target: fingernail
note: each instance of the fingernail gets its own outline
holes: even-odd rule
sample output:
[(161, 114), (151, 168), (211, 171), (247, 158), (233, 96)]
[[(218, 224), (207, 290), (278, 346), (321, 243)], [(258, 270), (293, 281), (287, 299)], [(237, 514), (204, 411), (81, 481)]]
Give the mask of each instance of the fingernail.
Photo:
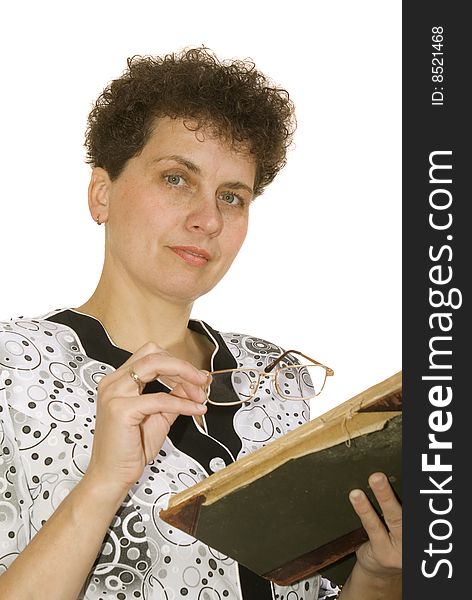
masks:
[(374, 473), (370, 478), (371, 484), (377, 485), (377, 487), (381, 487), (386, 484), (385, 483), (385, 476), (381, 473)]
[(361, 490), (357, 489), (354, 489), (350, 491), (349, 496), (350, 500), (354, 501), (358, 501), (359, 500), (363, 497), (363, 493)]

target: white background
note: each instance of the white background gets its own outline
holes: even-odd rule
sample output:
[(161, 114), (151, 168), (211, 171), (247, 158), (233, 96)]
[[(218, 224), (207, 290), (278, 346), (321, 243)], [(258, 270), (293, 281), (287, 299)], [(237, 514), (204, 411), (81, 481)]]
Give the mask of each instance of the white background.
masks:
[(1, 91), (0, 97), (1, 141), (0, 317), (35, 316), (64, 306), (78, 306), (92, 293), (100, 273), (103, 251), (103, 228), (98, 228), (88, 215), (86, 194), (90, 169), (84, 162), (83, 138), (87, 113), (107, 82), (123, 73), (128, 55), (168, 53), (189, 46), (206, 44), (222, 58), (252, 58), (263, 72), (288, 90), (297, 107), (298, 129), (286, 168), (253, 206), (248, 240), (230, 272), (214, 291), (196, 303), (193, 314), (221, 330), (249, 333), (304, 352), (333, 367), (336, 373), (312, 407), (312, 417), (401, 369), (401, 3), (388, 0), (291, 1), (241, 1), (230, 3), (211, 1), (82, 0), (77, 2), (31, 1), (3, 3), (0, 11)]

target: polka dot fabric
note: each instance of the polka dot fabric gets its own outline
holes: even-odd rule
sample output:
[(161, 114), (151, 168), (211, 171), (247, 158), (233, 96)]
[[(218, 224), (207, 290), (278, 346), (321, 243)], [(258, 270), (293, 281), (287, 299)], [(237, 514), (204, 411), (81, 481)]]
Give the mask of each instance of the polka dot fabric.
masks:
[[(20, 319), (0, 325), (0, 573), (8, 567), (79, 481), (87, 468), (93, 441), (97, 384), (113, 367), (87, 355), (76, 332), (67, 326), (45, 319)], [(170, 496), (207, 477), (209, 473), (196, 459), (178, 449), (168, 437), (157, 457), (148, 464), (140, 480), (130, 491), (111, 524), (94, 567), (84, 586), (80, 600), (126, 600), (130, 599), (169, 600), (184, 598), (191, 600), (241, 600), (242, 596), (238, 567), (234, 561), (165, 523), (159, 519), (159, 511), (167, 505)], [(241, 442), (240, 457), (266, 444), (309, 418), (309, 407), (303, 403), (278, 401), (271, 388), (261, 389), (254, 400), (240, 407), (234, 414), (233, 427)], [(282, 351), (278, 347), (253, 337), (236, 334), (221, 334), (221, 338), (239, 365), (261, 368)], [(318, 576), (289, 587), (272, 586), (272, 598), (282, 600), (312, 600), (325, 598), (332, 587)]]
[[(238, 458), (263, 446), (309, 420), (309, 406), (307, 402), (289, 401), (282, 400), (274, 394), (273, 382), (261, 379), (256, 395), (250, 402), (245, 402), (235, 415), (233, 424), (235, 429), (242, 441), (242, 449)], [(282, 348), (258, 338), (239, 334), (227, 334), (221, 333), (222, 337), (237, 362), (237, 367), (262, 370), (283, 352)], [(234, 382), (235, 392), (243, 399), (243, 394), (238, 394), (238, 383)], [(293, 364), (297, 364), (296, 360), (292, 359)]]

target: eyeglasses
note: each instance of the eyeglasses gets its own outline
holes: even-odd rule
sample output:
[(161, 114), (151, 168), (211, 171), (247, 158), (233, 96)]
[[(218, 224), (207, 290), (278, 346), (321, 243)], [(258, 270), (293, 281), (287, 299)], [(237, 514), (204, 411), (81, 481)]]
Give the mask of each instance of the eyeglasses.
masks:
[[(334, 371), (330, 368), (296, 350), (288, 350), (268, 365), (262, 371), (250, 368), (218, 370), (211, 372), (212, 379), (207, 392), (208, 403), (219, 406), (232, 406), (242, 404), (255, 398), (260, 390), (265, 390), (270, 394), (269, 384), (272, 379), (275, 392), (280, 399), (303, 401), (309, 400), (319, 395), (323, 390), (327, 376), (334, 376)], [(293, 354), (303, 357), (308, 363), (300, 364), (287, 355)]]

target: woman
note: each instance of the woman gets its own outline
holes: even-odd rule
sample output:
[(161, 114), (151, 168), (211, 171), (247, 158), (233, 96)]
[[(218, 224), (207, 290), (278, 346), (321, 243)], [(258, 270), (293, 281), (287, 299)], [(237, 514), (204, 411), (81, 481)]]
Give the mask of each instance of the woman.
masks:
[[(39, 319), (20, 319), (3, 324), (1, 333), (3, 460), (3, 520), (1, 554), (5, 572), (0, 578), (1, 599), (150, 598), (234, 599), (303, 598), (308, 599), (336, 597), (340, 589), (318, 576), (286, 589), (270, 584), (203, 544), (169, 528), (157, 516), (171, 495), (290, 430), (309, 414), (307, 402), (289, 402), (283, 419), (267, 439), (258, 435), (255, 402), (260, 401), (269, 420), (277, 423), (279, 407), (274, 390), (264, 390), (252, 402), (229, 407), (206, 405), (210, 371), (243, 366), (260, 369), (283, 352), (278, 346), (247, 335), (218, 333), (207, 324), (189, 319), (194, 300), (212, 289), (228, 270), (246, 236), (250, 202), (270, 183), (283, 165), (294, 128), (293, 107), (285, 91), (276, 88), (248, 62), (222, 63), (203, 48), (164, 57), (131, 59), (124, 75), (107, 86), (89, 116), (86, 144), (92, 172), (89, 188), (89, 208), (94, 221), (105, 226), (105, 258), (101, 277), (93, 296), (77, 308), (56, 311)], [(400, 598), (401, 510), (384, 475), (374, 473), (369, 482), (380, 504), (390, 531), (383, 526), (362, 491), (352, 491), (350, 499), (371, 539), (359, 549), (358, 560), (339, 598)]]

